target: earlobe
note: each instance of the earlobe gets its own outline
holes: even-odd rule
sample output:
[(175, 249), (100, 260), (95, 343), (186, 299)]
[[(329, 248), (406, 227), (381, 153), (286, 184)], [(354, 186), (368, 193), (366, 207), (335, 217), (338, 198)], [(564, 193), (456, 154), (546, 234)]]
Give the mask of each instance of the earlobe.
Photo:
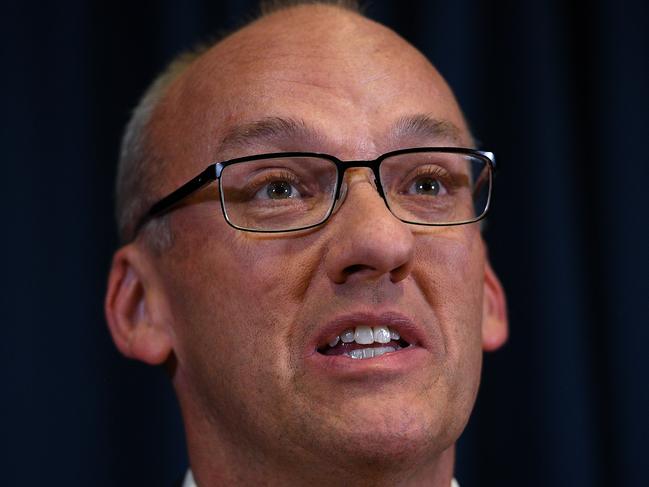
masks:
[(489, 262), (486, 262), (485, 269), (483, 307), (482, 335), (483, 349), (486, 351), (493, 351), (499, 348), (506, 342), (508, 335), (508, 323), (506, 301), (504, 290)]
[(105, 305), (105, 314), (113, 340), (120, 352), (126, 356), (154, 365), (160, 364), (166, 361), (172, 349), (169, 331), (165, 325), (162, 314), (156, 306), (156, 297), (147, 272), (145, 258), (139, 250), (130, 245), (122, 248), (114, 256), (109, 276)]

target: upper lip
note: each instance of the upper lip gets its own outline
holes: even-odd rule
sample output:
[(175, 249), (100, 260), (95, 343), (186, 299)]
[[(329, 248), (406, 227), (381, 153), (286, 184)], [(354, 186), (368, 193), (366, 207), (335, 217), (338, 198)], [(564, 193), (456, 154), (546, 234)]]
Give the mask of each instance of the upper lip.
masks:
[(402, 339), (412, 345), (416, 345), (426, 347), (426, 336), (421, 325), (411, 318), (400, 312), (394, 311), (386, 311), (381, 313), (363, 312), (362, 311), (339, 315), (320, 327), (314, 332), (313, 337), (310, 343), (310, 348), (314, 351), (327, 345), (330, 340), (336, 336), (340, 335), (344, 330), (362, 325), (371, 327), (382, 326), (386, 326), (399, 333)]

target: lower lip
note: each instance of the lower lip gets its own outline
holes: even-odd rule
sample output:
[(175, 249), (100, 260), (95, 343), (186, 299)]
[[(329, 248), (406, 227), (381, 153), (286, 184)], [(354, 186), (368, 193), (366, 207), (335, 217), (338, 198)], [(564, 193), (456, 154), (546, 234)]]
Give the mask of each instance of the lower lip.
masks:
[(396, 377), (411, 373), (424, 365), (429, 355), (424, 348), (417, 346), (410, 346), (405, 348), (376, 357), (367, 359), (354, 359), (345, 355), (326, 355), (316, 352), (308, 356), (305, 361), (308, 367), (317, 373), (344, 380), (360, 380), (364, 381), (374, 378), (386, 379), (392, 376)]

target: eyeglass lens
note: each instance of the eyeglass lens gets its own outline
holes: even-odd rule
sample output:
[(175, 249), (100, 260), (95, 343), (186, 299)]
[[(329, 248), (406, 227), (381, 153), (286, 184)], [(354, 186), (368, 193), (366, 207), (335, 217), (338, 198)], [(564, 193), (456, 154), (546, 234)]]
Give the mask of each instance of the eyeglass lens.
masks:
[[(333, 207), (339, 170), (332, 161), (317, 157), (305, 156), (262, 159), (225, 166), (221, 174), (220, 183), (224, 211), (231, 224), (242, 229), (273, 231), (285, 231), (317, 225), (328, 217)], [(397, 218), (407, 222), (425, 224), (446, 224), (472, 221), (483, 215), (488, 203), (491, 178), (489, 165), (480, 157), (463, 153), (417, 152), (391, 156), (383, 160), (380, 166), (380, 177), (388, 207)]]

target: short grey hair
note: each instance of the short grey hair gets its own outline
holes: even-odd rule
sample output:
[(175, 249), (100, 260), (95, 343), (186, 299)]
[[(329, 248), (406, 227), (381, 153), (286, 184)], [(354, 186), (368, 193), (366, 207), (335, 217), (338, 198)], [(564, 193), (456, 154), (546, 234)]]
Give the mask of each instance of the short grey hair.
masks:
[(186, 52), (175, 58), (147, 89), (133, 111), (122, 138), (115, 189), (116, 207), (116, 218), (120, 240), (125, 243), (135, 238), (136, 227), (152, 203), (152, 171), (154, 166), (159, 166), (162, 161), (156, 155), (151, 143), (150, 126), (154, 112), (170, 86), (206, 48), (199, 48), (190, 52)]
[[(156, 109), (174, 81), (179, 78), (194, 61), (217, 42), (213, 41), (177, 56), (146, 90), (133, 111), (122, 138), (115, 189), (116, 217), (120, 241), (124, 244), (134, 239), (138, 230), (137, 226), (153, 203), (155, 182), (154, 169), (164, 165), (164, 157), (156, 153), (151, 140), (151, 122)], [(260, 14), (257, 19), (285, 9), (305, 5), (331, 5), (361, 14), (361, 8), (358, 0), (267, 0), (260, 3)], [(151, 229), (149, 242), (156, 248), (163, 248), (172, 242), (172, 236), (166, 218), (158, 218)]]

